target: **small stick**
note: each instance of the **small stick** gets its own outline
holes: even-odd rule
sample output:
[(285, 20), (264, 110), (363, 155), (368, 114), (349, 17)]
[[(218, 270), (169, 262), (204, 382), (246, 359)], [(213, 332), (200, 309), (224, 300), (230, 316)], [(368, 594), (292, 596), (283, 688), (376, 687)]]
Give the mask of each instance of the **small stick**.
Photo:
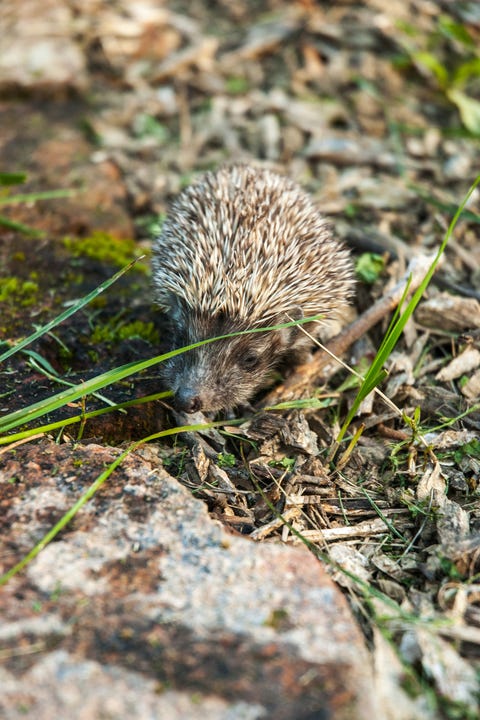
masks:
[(295, 372), (286, 379), (284, 383), (270, 391), (262, 402), (262, 406), (272, 406), (291, 396), (300, 397), (302, 392), (315, 380), (325, 380), (333, 374), (341, 363), (336, 357), (343, 355), (351, 345), (365, 334), (385, 316), (395, 310), (402, 298), (410, 278), (409, 293), (414, 292), (422, 282), (433, 260), (433, 256), (421, 255), (411, 260), (404, 276), (394, 287), (378, 300), (366, 311), (326, 345), (324, 352), (319, 352), (309, 361), (297, 366)]
[(382, 518), (376, 518), (372, 520), (363, 521), (354, 525), (320, 529), (308, 530), (302, 530), (301, 534), (303, 538), (307, 539), (311, 542), (330, 541), (334, 541), (344, 539), (350, 539), (354, 537), (368, 537), (372, 535), (388, 533), (388, 527)]

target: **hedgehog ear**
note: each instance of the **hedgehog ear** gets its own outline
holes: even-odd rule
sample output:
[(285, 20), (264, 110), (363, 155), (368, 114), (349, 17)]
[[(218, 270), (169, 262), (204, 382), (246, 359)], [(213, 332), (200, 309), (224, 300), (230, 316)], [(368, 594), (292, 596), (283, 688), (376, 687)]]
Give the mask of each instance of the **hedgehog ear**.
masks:
[(184, 310), (182, 302), (179, 296), (171, 292), (167, 292), (165, 300), (163, 304), (167, 309), (167, 313), (172, 323), (176, 326), (178, 326), (182, 323), (184, 314)]
[[(285, 348), (294, 343), (298, 335), (301, 331), (298, 326), (292, 326), (290, 327), (282, 328), (277, 331), (279, 335), (281, 343)], [(275, 319), (275, 324), (283, 324), (302, 319), (305, 316), (301, 307), (295, 307), (287, 312), (281, 313), (278, 314)]]
[(162, 308), (166, 319), (168, 323), (169, 330), (173, 336), (177, 337), (185, 331), (186, 321), (186, 317), (185, 304), (179, 296), (170, 291), (165, 293), (162, 299)]

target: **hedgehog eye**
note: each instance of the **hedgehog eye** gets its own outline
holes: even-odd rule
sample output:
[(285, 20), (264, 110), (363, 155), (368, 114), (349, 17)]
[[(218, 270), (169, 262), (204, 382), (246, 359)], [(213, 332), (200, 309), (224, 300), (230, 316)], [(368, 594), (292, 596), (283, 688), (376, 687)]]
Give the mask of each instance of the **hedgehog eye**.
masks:
[(260, 359), (258, 354), (254, 352), (249, 352), (240, 359), (240, 363), (243, 368), (248, 371), (252, 371), (259, 365)]

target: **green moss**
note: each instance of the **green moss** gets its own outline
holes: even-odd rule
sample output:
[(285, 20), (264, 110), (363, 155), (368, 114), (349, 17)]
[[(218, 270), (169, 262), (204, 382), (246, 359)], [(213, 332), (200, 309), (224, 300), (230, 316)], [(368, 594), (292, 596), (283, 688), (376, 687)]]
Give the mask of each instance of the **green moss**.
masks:
[(284, 457), (280, 460), (273, 460), (267, 463), (273, 467), (278, 467), (290, 470), (294, 467), (296, 461), (295, 458)]
[(118, 321), (113, 321), (101, 326), (97, 326), (92, 333), (90, 340), (94, 344), (104, 343), (111, 344), (121, 341), (134, 338), (141, 338), (152, 344), (157, 344), (159, 341), (159, 335), (152, 322), (135, 321), (119, 325)]
[(160, 235), (162, 227), (166, 217), (166, 213), (161, 213), (154, 215), (146, 215), (137, 219), (135, 223), (136, 227), (140, 230), (145, 234), (151, 237)]
[(80, 272), (71, 268), (66, 268), (65, 272), (62, 275), (62, 281), (65, 285), (69, 286), (74, 285), (80, 285), (85, 282), (85, 277), (83, 272)]
[(39, 289), (38, 283), (33, 280), (23, 280), (17, 277), (10, 277), (0, 278), (0, 303), (6, 303), (12, 306), (15, 305), (23, 307), (28, 307), (36, 302)]
[[(134, 240), (130, 239), (119, 239), (100, 231), (87, 238), (75, 238), (67, 237), (63, 239), (64, 246), (76, 257), (86, 257), (103, 262), (111, 264), (117, 267), (123, 267), (136, 258), (144, 254), (144, 250), (138, 247)], [(135, 268), (143, 273), (147, 271), (146, 265), (136, 264)]]
[(292, 626), (290, 621), (288, 611), (282, 608), (278, 608), (272, 610), (269, 616), (265, 621), (264, 624), (277, 630), (278, 631), (285, 630)]
[(230, 94), (235, 95), (245, 94), (249, 90), (250, 86), (248, 79), (242, 76), (231, 76), (226, 79), (225, 84), (226, 91)]

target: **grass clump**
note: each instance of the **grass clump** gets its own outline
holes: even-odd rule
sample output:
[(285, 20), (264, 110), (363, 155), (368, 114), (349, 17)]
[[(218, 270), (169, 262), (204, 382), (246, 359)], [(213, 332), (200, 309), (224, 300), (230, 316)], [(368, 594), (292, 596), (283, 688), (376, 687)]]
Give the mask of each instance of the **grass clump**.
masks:
[(234, 75), (227, 78), (225, 82), (225, 88), (227, 92), (231, 95), (241, 95), (247, 93), (250, 87), (250, 84), (248, 78), (242, 76)]
[[(344, 439), (346, 433), (362, 402), (370, 392), (376, 389), (387, 376), (385, 364), (395, 348), (407, 322), (412, 316), (418, 304), (430, 282), (437, 266), (460, 217), (468, 201), (477, 187), (480, 183), (480, 174), (472, 184), (452, 219), (433, 261), (423, 280), (408, 302), (406, 302), (407, 288), (404, 297), (405, 305), (401, 302), (393, 318), (374, 359), (362, 380), (361, 386), (337, 437), (337, 444)], [(413, 441), (420, 433), (420, 409), (416, 408), (413, 417), (409, 417), (402, 413), (403, 420), (411, 431)]]
[(463, 23), (458, 23), (442, 14), (438, 19), (434, 30), (426, 34), (409, 23), (398, 22), (399, 42), (403, 49), (403, 55), (396, 60), (397, 67), (413, 67), (423, 78), (427, 77), (432, 86), (442, 93), (450, 103), (456, 107), (464, 128), (474, 135), (480, 135), (480, 103), (477, 98), (478, 94), (478, 79), (480, 71), (480, 53), (477, 41)]

